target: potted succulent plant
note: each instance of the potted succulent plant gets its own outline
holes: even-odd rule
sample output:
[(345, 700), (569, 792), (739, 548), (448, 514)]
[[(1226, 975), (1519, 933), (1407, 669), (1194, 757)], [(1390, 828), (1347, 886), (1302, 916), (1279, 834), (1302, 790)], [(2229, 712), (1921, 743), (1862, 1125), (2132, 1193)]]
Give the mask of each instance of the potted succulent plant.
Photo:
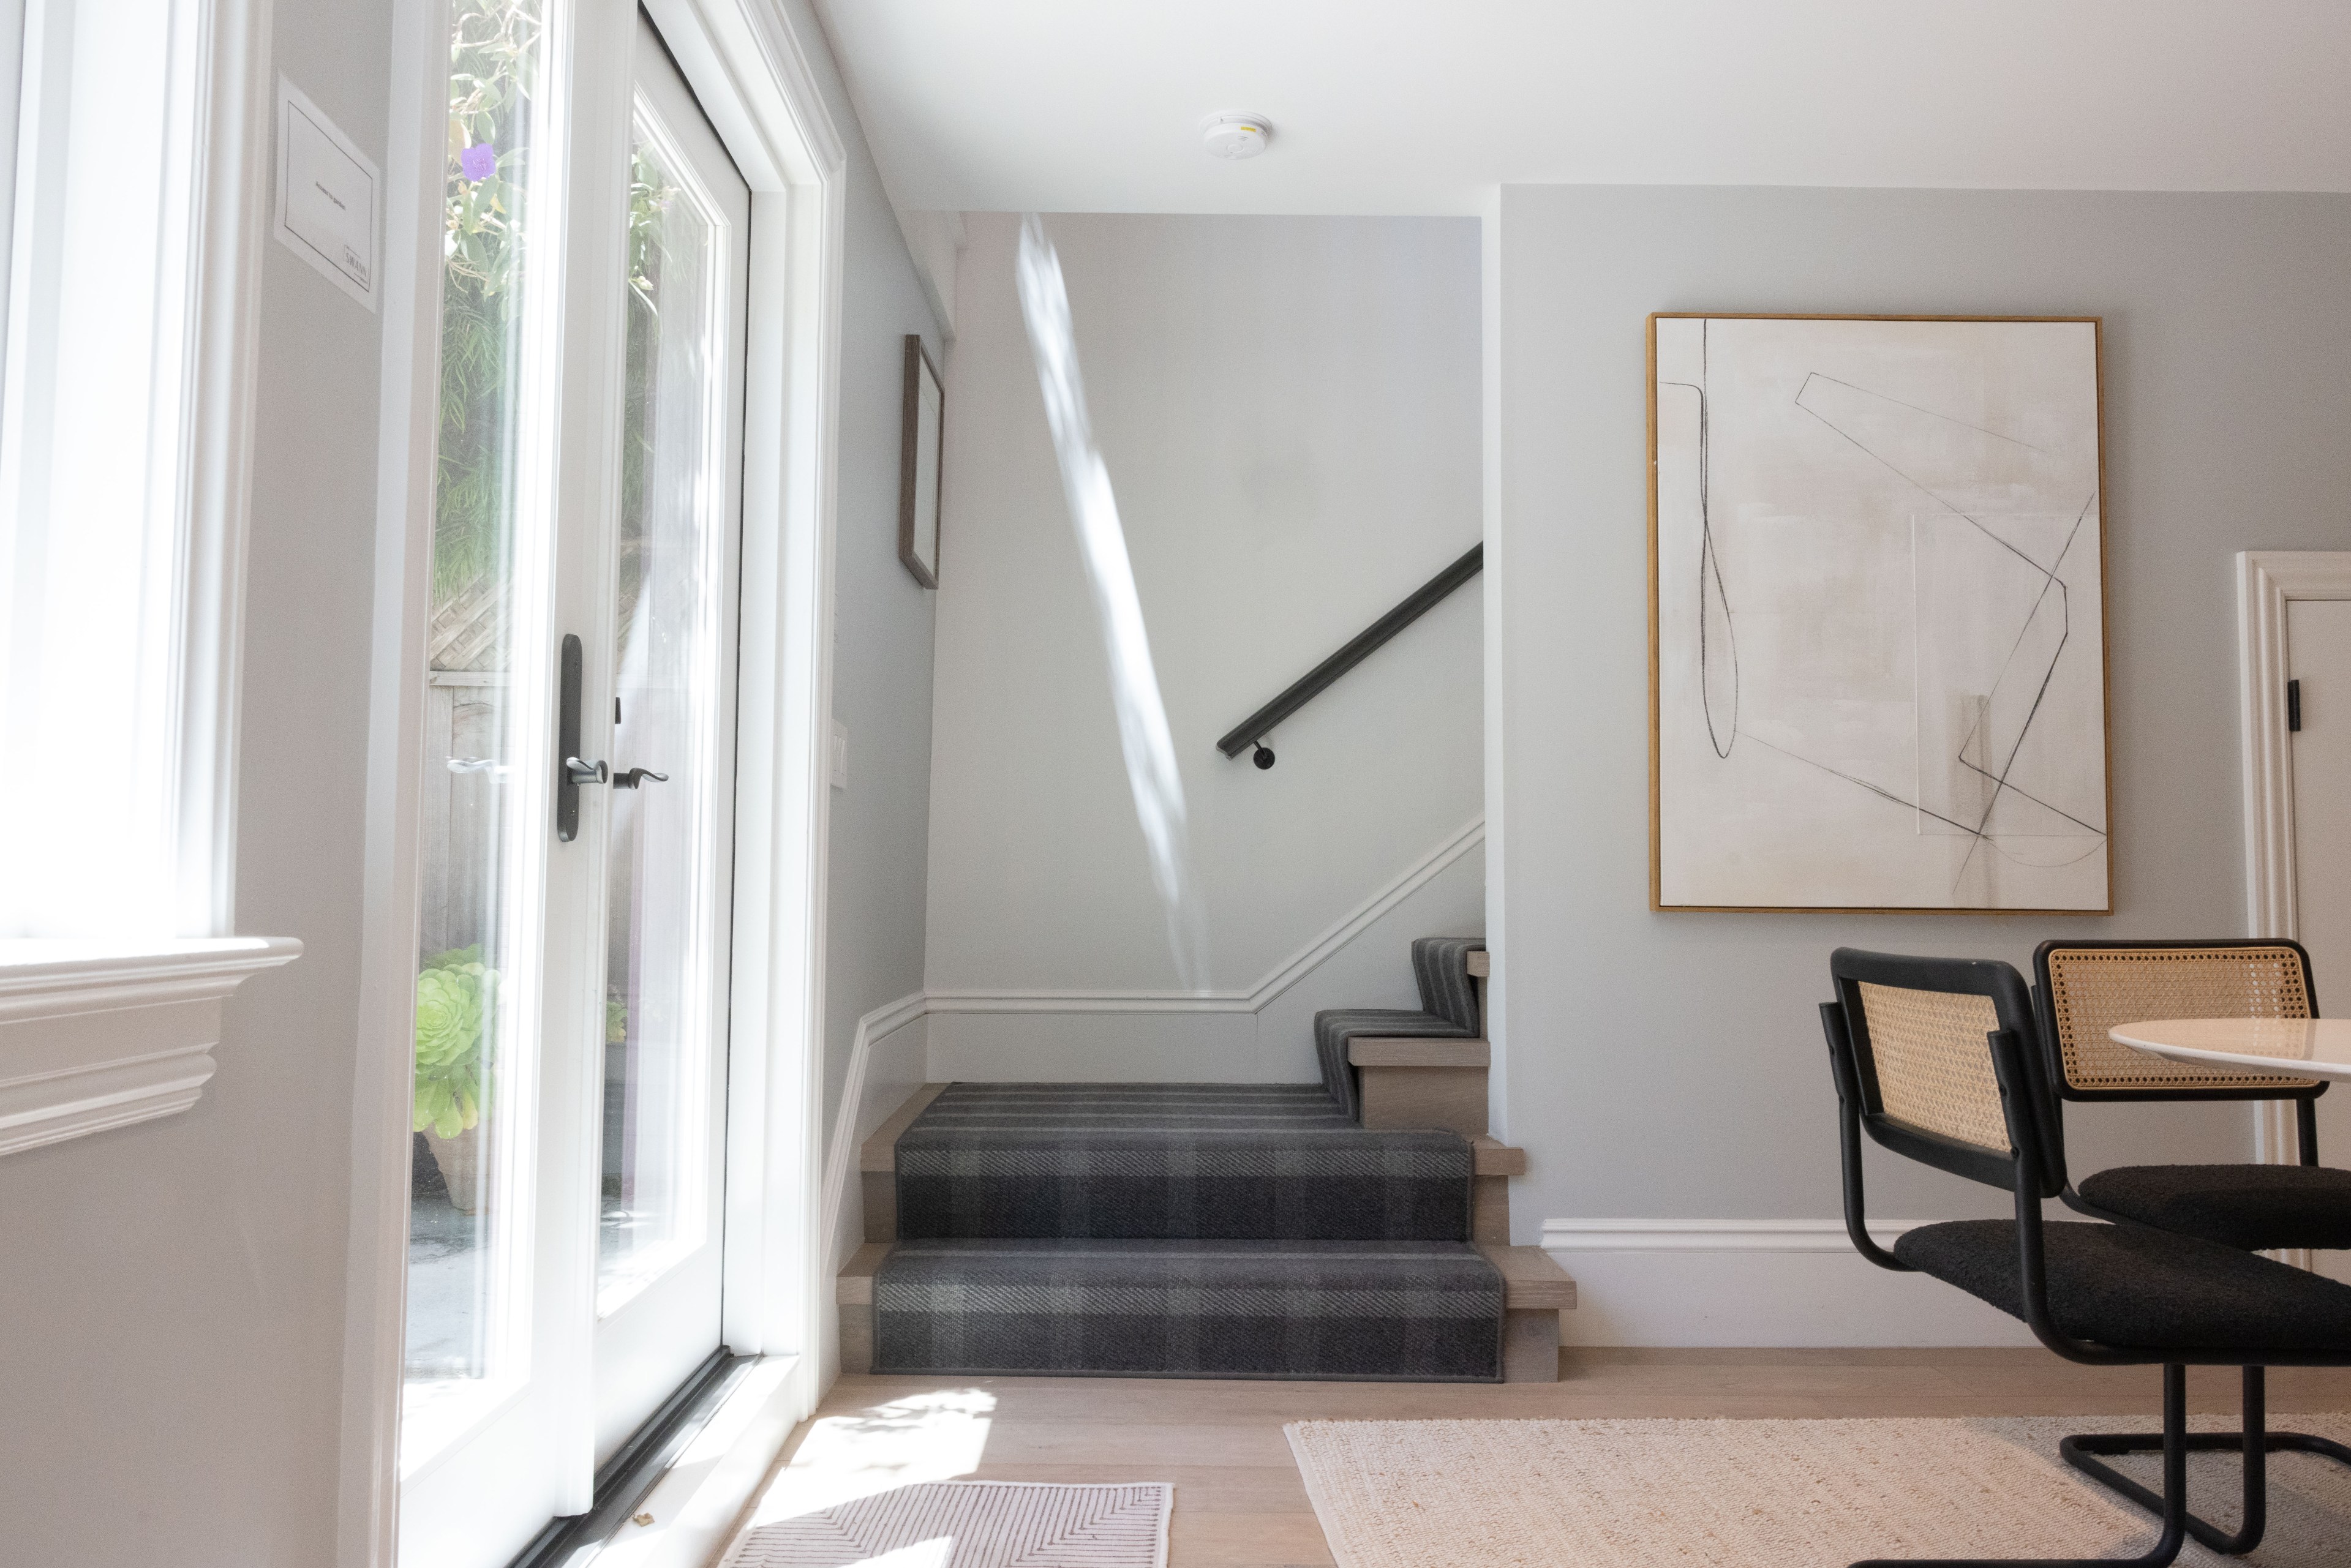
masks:
[(413, 1126), (424, 1134), (455, 1208), (469, 1215), (479, 1211), (483, 1197), (482, 1119), (487, 1094), (491, 1025), (499, 975), (483, 963), (479, 944), (427, 957), (416, 979), (415, 1055)]

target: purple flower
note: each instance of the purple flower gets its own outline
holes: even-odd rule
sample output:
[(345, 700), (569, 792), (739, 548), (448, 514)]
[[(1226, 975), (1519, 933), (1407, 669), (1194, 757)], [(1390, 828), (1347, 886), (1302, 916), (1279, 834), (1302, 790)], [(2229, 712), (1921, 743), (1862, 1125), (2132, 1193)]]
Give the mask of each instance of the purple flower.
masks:
[(460, 154), (459, 162), (462, 173), (469, 181), (477, 182), (486, 179), (496, 172), (497, 157), (494, 148), (487, 144), (474, 144), (466, 147)]

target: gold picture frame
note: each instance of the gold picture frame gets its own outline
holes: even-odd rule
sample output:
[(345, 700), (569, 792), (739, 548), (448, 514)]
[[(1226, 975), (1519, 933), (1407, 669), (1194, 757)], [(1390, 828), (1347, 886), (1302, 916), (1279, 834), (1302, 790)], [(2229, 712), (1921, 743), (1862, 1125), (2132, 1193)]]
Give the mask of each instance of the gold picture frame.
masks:
[[(1646, 320), (1646, 367), (1650, 729), (1650, 904), (1655, 911), (1884, 914), (2104, 915), (2112, 913), (2111, 699), (2105, 613), (2107, 526), (2102, 326), (2100, 317), (1658, 312)], [(1787, 711), (1755, 720), (1750, 752), (1765, 765), (1742, 764), (1749, 795), (1726, 769), (1698, 789), (1684, 784), (1708, 771), (1687, 763), (1695, 747), (1688, 726), (1693, 626), (1697, 633), (1695, 689), (1717, 759), (1727, 764), (1742, 738), (1741, 680), (1729, 576), (1713, 531), (1717, 507), (1741, 508), (1748, 526), (1780, 526), (1772, 486), (1808, 495), (1802, 475), (1811, 452), (1821, 455), (1819, 489), (1834, 495), (1841, 465), (1859, 498), (1874, 481), (1909, 498), (1913, 616), (1938, 622), (1933, 654), (1914, 622), (1912, 713), (1916, 776), (1908, 791), (1835, 757), (1811, 757), (1791, 740), (1789, 716), (1817, 698), (1809, 682), (1790, 682)], [(1766, 586), (1792, 586), (1788, 603), (1759, 614), (1784, 668), (1813, 676), (1819, 662), (1804, 640), (1835, 632), (1835, 588), (1804, 581), (1801, 528), (1780, 527), (1775, 543), (1796, 537), (1795, 560), (1758, 549)], [(1965, 476), (1970, 454), (1980, 450), (1982, 494), (1998, 492), (1995, 476), (2031, 496), (2039, 475), (2051, 499), (2090, 490), (2071, 533), (2060, 507), (2041, 513), (1965, 510), (1971, 491), (1938, 483), (1944, 471)], [(2011, 779), (2030, 739), (2037, 764), (2045, 764), (2059, 724), (2083, 730), (2095, 706), (2095, 789), (2087, 789), (2082, 755), (2063, 754), (2063, 799), (2043, 800)], [(1920, 668), (1967, 665), (1979, 675), (1999, 654), (1996, 640), (1947, 630), (1974, 612), (1980, 622), (2017, 625), (2017, 642), (1983, 693), (1957, 693), (1919, 684)], [(1807, 869), (1806, 846), (1820, 836), (1819, 806), (1808, 800), (1773, 823), (1774, 789), (1798, 800), (1813, 775), (1868, 831), (1820, 845), (1818, 873)], [(1962, 561), (1953, 577), (2026, 591), (1973, 612), (1964, 591), (1925, 592), (1920, 538), (1937, 538), (1931, 553)], [(1809, 346), (1829, 364), (1890, 365), (1888, 386), (1872, 387), (1826, 372), (1773, 360)], [(1732, 462), (1732, 494), (1716, 496), (1717, 418), (1727, 416), (1756, 450)], [(2024, 340), (1994, 331), (1938, 335), (1935, 326), (2086, 328), (2086, 368), (2074, 358), (2085, 350), (2061, 335)], [(1917, 888), (1954, 846), (1961, 852), (1952, 896), (1935, 902), (1882, 895)], [(1907, 446), (1888, 457), (1840, 424), (1901, 438), (1930, 453), (1931, 473), (1904, 473)], [(1953, 410), (1934, 408), (1932, 397), (1902, 395), (1928, 383), (1940, 352)], [(1730, 649), (1729, 725), (1721, 724), (1722, 660), (1706, 645), (1714, 628)], [(1856, 329), (1849, 333), (1736, 327), (1718, 340), (1711, 323), (1823, 324)], [(1957, 846), (1901, 842), (1887, 806), (1909, 809), (1917, 840), (1955, 839)], [(1660, 328), (1668, 335), (1666, 385), (1680, 406), (1661, 415)], [(1689, 571), (1696, 593), (1667, 596), (1666, 571)], [(1690, 330), (1676, 324), (1698, 323), (1698, 384), (1687, 382)], [(1825, 521), (1821, 528), (1865, 538), (1868, 517)], [(1756, 834), (1756, 854), (1725, 854), (1725, 844), (1747, 830)], [(2083, 521), (2095, 527), (2096, 549), (2077, 559), (2074, 552)], [(1940, 793), (1971, 786), (1982, 800), (1958, 810)], [(2063, 383), (2065, 407), (2043, 407), (2032, 397)], [(2094, 609), (2097, 636), (2080, 638), (2072, 620)], [(2062, 664), (2062, 713), (2043, 714)], [(1887, 735), (1876, 735), (1876, 751), (1856, 748), (1887, 770)], [(2022, 900), (2001, 903), (1997, 892), (2002, 872)], [(1871, 548), (1884, 582), (1887, 541), (1878, 537)], [(2018, 831), (1991, 826), (2004, 803)], [(1966, 371), (1971, 363), (1983, 373), (1970, 402)], [(1886, 643), (1882, 613), (1865, 634)], [(1689, 538), (1688, 517), (1694, 493), (1699, 537)], [(1885, 866), (1860, 866), (1858, 858), (1883, 852)], [(1929, 697), (1957, 713), (1949, 718), (1931, 714)], [(1966, 735), (1956, 753), (1932, 742)], [(2067, 870), (2095, 859), (2095, 897), (2089, 873)], [(1698, 454), (1694, 472), (1687, 462), (1694, 421)], [(1868, 890), (1881, 895), (1834, 896), (1840, 889)], [(1972, 886), (1993, 890), (1989, 896), (1958, 897)], [(2015, 847), (2031, 842), (2035, 858), (2022, 858)], [(2064, 858), (2089, 840), (2078, 861)]]

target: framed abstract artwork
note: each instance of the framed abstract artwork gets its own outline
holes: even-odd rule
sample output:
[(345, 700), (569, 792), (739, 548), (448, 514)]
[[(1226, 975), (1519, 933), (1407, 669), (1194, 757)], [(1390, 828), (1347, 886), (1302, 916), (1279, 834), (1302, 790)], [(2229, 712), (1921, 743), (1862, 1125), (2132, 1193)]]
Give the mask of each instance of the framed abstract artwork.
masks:
[(1659, 314), (1649, 319), (1652, 906), (1660, 909), (2104, 914), (2111, 909), (2099, 320), (2089, 318), (1813, 317)]
[(943, 421), (943, 392), (937, 371), (918, 334), (904, 336), (901, 494), (898, 549), (903, 564), (926, 590), (938, 586), (940, 501)]

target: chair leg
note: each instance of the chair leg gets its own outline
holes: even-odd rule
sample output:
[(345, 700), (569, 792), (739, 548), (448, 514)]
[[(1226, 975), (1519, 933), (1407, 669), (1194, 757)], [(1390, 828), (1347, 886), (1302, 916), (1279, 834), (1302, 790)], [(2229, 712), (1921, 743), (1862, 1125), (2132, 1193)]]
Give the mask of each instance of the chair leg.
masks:
[[(2253, 1551), (2262, 1540), (2266, 1520), (2266, 1455), (2287, 1451), (2317, 1453), (2351, 1466), (2351, 1447), (2310, 1434), (2268, 1432), (2265, 1426), (2265, 1371), (2259, 1365), (2243, 1368), (2243, 1420), (2241, 1433), (2193, 1433), (2185, 1439), (2189, 1452), (2240, 1451), (2243, 1456), (2242, 1523), (2233, 1535), (2190, 1513), (2187, 1520), (2188, 1531), (2199, 1542), (2224, 1555), (2241, 1555)], [(2095, 1480), (2150, 1511), (2162, 1512), (2163, 1500), (2147, 1489), (2090, 1456), (2153, 1451), (2162, 1447), (2162, 1438), (2148, 1434), (2095, 1434), (2066, 1437), (2060, 1445), (2065, 1461)]]
[(2156, 1543), (2146, 1554), (2129, 1559), (2101, 1558), (2035, 1559), (1873, 1559), (1855, 1563), (1852, 1568), (2169, 1568), (2186, 1542), (2189, 1519), (2186, 1504), (2189, 1435), (2186, 1430), (2186, 1368), (2180, 1365), (2166, 1365), (2163, 1370), (2163, 1435), (2158, 1441), (2164, 1455), (2164, 1490), (2160, 1499), (2147, 1493), (2162, 1520), (2162, 1531)]

